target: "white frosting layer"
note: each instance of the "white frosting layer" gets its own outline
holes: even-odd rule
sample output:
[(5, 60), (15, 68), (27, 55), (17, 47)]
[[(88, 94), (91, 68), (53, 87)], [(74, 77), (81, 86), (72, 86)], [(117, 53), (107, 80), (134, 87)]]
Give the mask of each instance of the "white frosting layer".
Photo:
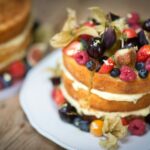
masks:
[(80, 102), (78, 102), (69, 95), (66, 90), (63, 84), (61, 85), (61, 89), (65, 97), (70, 104), (75, 107), (79, 114), (89, 115), (92, 116), (96, 116), (98, 118), (105, 117), (103, 116), (115, 117), (119, 116), (120, 117), (126, 117), (131, 115), (138, 116), (147, 116), (150, 112), (150, 106), (146, 108), (140, 110), (127, 112), (107, 112), (95, 110), (87, 107), (82, 107), (80, 104)]
[(30, 19), (27, 25), (23, 31), (23, 32), (19, 34), (19, 35), (12, 39), (4, 43), (0, 44), (0, 49), (4, 49), (15, 45), (16, 46), (17, 46), (24, 42), (24, 41), (29, 33), (30, 30), (32, 25), (32, 20)]
[[(137, 94), (116, 94), (102, 91), (95, 89), (91, 89), (90, 92), (104, 99), (114, 101), (125, 101), (132, 102), (136, 103), (139, 99), (145, 95), (150, 93), (150, 92), (143, 93)], [(73, 81), (72, 85), (73, 87), (76, 91), (80, 89), (89, 90), (89, 88), (85, 85), (80, 82), (73, 77), (70, 72), (66, 69), (64, 65), (62, 65), (62, 69), (65, 74), (69, 79)]]

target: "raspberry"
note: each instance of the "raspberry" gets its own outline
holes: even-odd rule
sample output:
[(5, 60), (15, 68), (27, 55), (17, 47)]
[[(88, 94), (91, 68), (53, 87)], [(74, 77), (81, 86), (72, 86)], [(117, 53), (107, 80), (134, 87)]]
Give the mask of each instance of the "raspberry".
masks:
[(128, 129), (131, 134), (139, 136), (143, 135), (146, 131), (146, 122), (145, 124), (144, 120), (140, 119), (136, 119), (132, 120), (129, 124)]
[(135, 80), (137, 76), (133, 69), (127, 66), (122, 66), (121, 68), (121, 72), (120, 76), (119, 76), (121, 80), (129, 82), (127, 81), (134, 81)]
[(26, 67), (24, 63), (23, 62), (18, 60), (19, 61), (16, 61), (10, 65), (9, 69), (9, 73), (11, 74), (13, 78), (21, 78), (25, 75), (26, 71)]
[(148, 58), (145, 64), (145, 69), (149, 71), (150, 71), (150, 58)]
[(134, 24), (138, 24), (140, 21), (140, 17), (138, 13), (136, 12), (132, 12), (127, 15), (127, 20), (128, 24), (133, 25)]
[(84, 65), (89, 61), (89, 57), (86, 51), (81, 51), (77, 53), (76, 53), (74, 57), (77, 63), (81, 65)]

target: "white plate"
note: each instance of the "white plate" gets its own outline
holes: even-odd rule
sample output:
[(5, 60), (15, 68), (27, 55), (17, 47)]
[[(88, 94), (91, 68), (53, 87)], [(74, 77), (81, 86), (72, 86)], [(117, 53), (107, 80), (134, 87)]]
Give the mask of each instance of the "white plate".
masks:
[[(20, 99), (21, 105), (31, 124), (40, 134), (60, 145), (65, 148), (71, 150), (102, 150), (98, 143), (99, 143), (99, 138), (97, 138), (88, 133), (81, 131), (72, 125), (71, 125), (60, 120), (57, 110), (56, 106), (54, 105), (53, 101), (50, 96), (52, 88), (52, 86), (49, 80), (50, 74), (50, 73), (46, 71), (47, 66), (48, 67), (53, 67), (56, 65), (56, 61), (60, 60), (61, 58), (61, 52), (59, 51), (55, 51), (50, 55), (48, 56), (40, 63), (33, 69), (30, 71), (25, 80), (20, 95)], [(124, 141), (120, 143), (120, 150), (135, 150), (133, 149), (140, 150), (150, 150), (150, 132), (148, 132), (148, 133), (141, 137), (128, 136)]]

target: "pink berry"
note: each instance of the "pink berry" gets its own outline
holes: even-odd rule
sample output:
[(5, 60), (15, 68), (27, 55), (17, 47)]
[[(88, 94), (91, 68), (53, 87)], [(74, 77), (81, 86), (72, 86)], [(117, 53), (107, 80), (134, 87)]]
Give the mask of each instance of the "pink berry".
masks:
[(78, 51), (80, 52), (76, 53), (74, 57), (77, 63), (81, 65), (85, 65), (89, 60), (89, 57), (86, 51)]
[(145, 69), (149, 71), (150, 71), (150, 59), (149, 57), (146, 61), (145, 65)]
[(140, 119), (135, 119), (133, 120), (129, 123), (129, 124), (128, 128), (129, 132), (133, 135), (141, 136), (142, 135), (146, 132), (146, 122), (145, 124), (144, 120)]
[(127, 15), (127, 20), (128, 24), (133, 25), (134, 24), (138, 24), (140, 21), (140, 17), (138, 13), (136, 12), (132, 12)]
[(120, 70), (121, 70), (121, 72), (120, 76), (119, 76), (121, 80), (129, 82), (127, 81), (134, 81), (135, 80), (137, 76), (133, 69), (127, 66), (122, 66)]

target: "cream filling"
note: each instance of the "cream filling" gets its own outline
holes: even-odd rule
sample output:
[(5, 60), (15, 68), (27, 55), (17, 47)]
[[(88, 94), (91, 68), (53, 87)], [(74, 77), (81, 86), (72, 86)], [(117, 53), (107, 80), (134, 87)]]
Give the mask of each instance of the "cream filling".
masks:
[[(96, 95), (104, 99), (112, 101), (124, 101), (136, 103), (139, 99), (145, 95), (150, 93), (150, 92), (143, 93), (137, 94), (116, 94), (102, 91), (95, 89), (91, 89), (90, 91), (91, 93)], [(73, 81), (72, 85), (75, 90), (78, 91), (80, 89), (82, 89), (88, 91), (89, 89), (88, 87), (80, 82), (74, 78), (71, 74), (65, 67), (62, 62), (62, 69), (65, 74), (69, 79)]]
[(77, 101), (70, 96), (66, 90), (63, 84), (60, 87), (65, 97), (70, 104), (75, 107), (78, 113), (81, 114), (93, 116), (96, 116), (98, 118), (109, 116), (110, 117), (118, 117), (116, 116), (122, 117), (126, 117), (131, 115), (138, 116), (147, 116), (150, 112), (150, 106), (146, 108), (135, 111), (125, 112), (107, 112), (95, 110), (91, 108), (85, 107), (84, 107), (80, 104), (80, 100), (78, 101)]
[(30, 19), (27, 25), (23, 31), (22, 33), (21, 33), (16, 37), (12, 39), (7, 42), (0, 44), (0, 50), (3, 49), (8, 48), (15, 45), (16, 46), (21, 45), (19, 44), (23, 43), (29, 32), (31, 28), (33, 21), (32, 23), (32, 19)]

